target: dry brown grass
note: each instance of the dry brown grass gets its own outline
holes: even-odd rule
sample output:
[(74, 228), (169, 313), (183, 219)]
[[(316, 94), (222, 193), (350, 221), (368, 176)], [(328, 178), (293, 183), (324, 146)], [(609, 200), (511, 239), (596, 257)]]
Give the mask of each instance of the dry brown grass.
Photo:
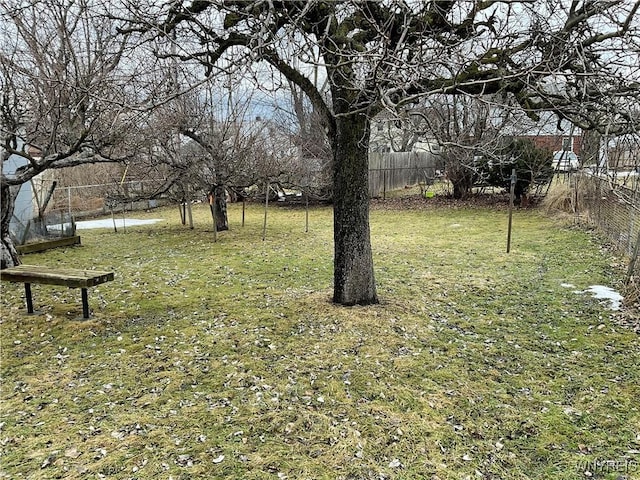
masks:
[(547, 213), (553, 214), (561, 212), (568, 213), (572, 213), (575, 208), (574, 194), (569, 182), (563, 182), (555, 181), (551, 186), (547, 194), (541, 203), (542, 206)]

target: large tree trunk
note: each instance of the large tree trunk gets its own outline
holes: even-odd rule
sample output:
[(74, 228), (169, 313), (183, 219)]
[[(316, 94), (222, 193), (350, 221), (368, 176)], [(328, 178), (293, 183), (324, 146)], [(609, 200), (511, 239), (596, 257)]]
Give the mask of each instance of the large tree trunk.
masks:
[(453, 199), (466, 199), (469, 193), (470, 188), (466, 179), (457, 179), (456, 181), (452, 181), (453, 189)]
[(446, 174), (453, 187), (453, 198), (458, 199), (464, 199), (469, 195), (474, 183), (474, 172), (467, 166), (473, 160), (468, 160), (462, 156), (459, 152), (454, 152), (448, 155), (445, 160), (446, 164)]
[(226, 189), (224, 185), (212, 185), (209, 194), (209, 200), (212, 206), (215, 210), (216, 231), (225, 231), (229, 229), (228, 224), (226, 193)]
[(0, 222), (1, 244), (1, 263), (0, 268), (3, 269), (21, 264), (19, 258), (9, 233), (10, 221), (13, 215), (15, 203), (15, 196), (12, 191), (11, 187), (3, 182), (0, 182), (0, 198), (1, 218)]
[(370, 237), (369, 218), (368, 167), (369, 121), (365, 114), (354, 114), (346, 116), (339, 116), (336, 120), (336, 134), (333, 140), (334, 160), (333, 164), (334, 206), (334, 302), (344, 305), (371, 304), (378, 302), (376, 293)]

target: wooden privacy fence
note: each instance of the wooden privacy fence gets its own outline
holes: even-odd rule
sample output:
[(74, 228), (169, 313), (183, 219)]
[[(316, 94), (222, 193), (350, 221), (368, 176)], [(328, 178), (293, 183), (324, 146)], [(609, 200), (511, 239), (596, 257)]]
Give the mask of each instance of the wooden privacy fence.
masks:
[(369, 197), (385, 196), (386, 191), (400, 189), (406, 186), (432, 182), (436, 175), (438, 157), (430, 152), (403, 152), (383, 153), (375, 152), (369, 154)]

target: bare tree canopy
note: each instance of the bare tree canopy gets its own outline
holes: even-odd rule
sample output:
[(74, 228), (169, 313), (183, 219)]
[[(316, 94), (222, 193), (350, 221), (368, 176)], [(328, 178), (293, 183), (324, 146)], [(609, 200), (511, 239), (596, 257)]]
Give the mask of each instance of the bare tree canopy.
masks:
[[(127, 118), (122, 106), (127, 104), (129, 92), (121, 85), (119, 64), (126, 53), (127, 36), (119, 35), (110, 23), (106, 23), (89, 2), (60, 2), (46, 1), (29, 3), (2, 1), (0, 5), (0, 24), (2, 29), (0, 49), (0, 139), (3, 170), (0, 180), (2, 191), (2, 268), (19, 261), (9, 237), (9, 224), (13, 211), (13, 196), (18, 192), (10, 186), (19, 186), (45, 170), (91, 162), (107, 161), (124, 152), (114, 147), (131, 127), (132, 118)], [(11, 175), (6, 174), (4, 164), (12, 155), (21, 158), (22, 165)]]
[[(19, 262), (9, 235), (9, 223), (13, 214), (14, 197), (20, 186), (46, 170), (92, 163), (121, 161), (135, 158), (149, 138), (142, 128), (154, 102), (163, 95), (152, 80), (154, 58), (139, 45), (134, 49), (129, 35), (119, 33), (114, 23), (108, 19), (109, 4), (92, 0), (65, 2), (50, 0), (19, 2), (0, 0), (0, 150), (3, 169), (0, 181), (2, 192), (2, 268)], [(9, 174), (4, 165), (10, 158), (19, 167)]]
[[(140, 120), (127, 108), (140, 93), (132, 81), (136, 73), (132, 65), (122, 66), (129, 54), (127, 36), (119, 35), (111, 22), (104, 22), (104, 11), (91, 2), (57, 2), (43, 1), (18, 7), (12, 2), (2, 1), (0, 5), (3, 22), (3, 39), (0, 52), (0, 68), (2, 72), (2, 142), (5, 154), (16, 154), (28, 160), (28, 166), (15, 177), (2, 180), (11, 184), (19, 184), (47, 168), (56, 168), (94, 161), (106, 161), (129, 154), (117, 146)], [(18, 148), (17, 138), (23, 138), (32, 147), (30, 151)]]
[[(587, 128), (620, 132), (635, 129), (638, 115), (639, 24), (638, 15), (640, 3), (627, 0), (597, 1), (504, 1), (439, 0), (414, 2), (398, 1), (225, 1), (199, 0), (129, 5), (129, 22), (123, 23), (123, 31), (168, 35), (180, 46), (179, 58), (201, 63), (211, 75), (218, 69), (270, 66), (303, 91), (323, 118), (333, 149), (335, 271), (334, 276), (334, 301), (345, 304), (377, 302), (370, 243), (367, 189), (367, 153), (370, 119), (384, 108), (393, 111), (424, 96), (436, 94), (467, 95), (500, 94), (514, 98), (532, 117), (540, 110), (550, 110)], [(318, 89), (312, 78), (319, 70), (326, 78), (329, 88), (328, 94)], [(159, 55), (171, 55), (167, 48)]]
[[(177, 31), (181, 59), (195, 60), (207, 66), (209, 74), (220, 68), (229, 68), (232, 58), (234, 68), (256, 61), (265, 61), (302, 88), (314, 104), (326, 114), (329, 128), (336, 128), (331, 118), (344, 112), (337, 108), (359, 109), (370, 114), (380, 109), (414, 101), (417, 97), (437, 93), (489, 94), (499, 92), (512, 92), (527, 109), (553, 110), (591, 127), (600, 126), (591, 115), (603, 101), (618, 110), (620, 126), (632, 119), (621, 98), (632, 97), (637, 107), (639, 38), (638, 2), (629, 0), (595, 1), (506, 1), (436, 0), (419, 2), (389, 1), (216, 1), (173, 1), (156, 8), (136, 2), (135, 14), (141, 30)], [(318, 66), (327, 74), (332, 95), (339, 86), (347, 86), (348, 97), (329, 101), (317, 88), (310, 76)]]

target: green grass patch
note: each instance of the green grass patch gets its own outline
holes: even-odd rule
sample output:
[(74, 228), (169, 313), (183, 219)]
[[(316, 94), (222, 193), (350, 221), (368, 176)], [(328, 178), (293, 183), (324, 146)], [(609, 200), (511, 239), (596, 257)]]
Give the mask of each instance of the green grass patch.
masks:
[(511, 254), (505, 254), (507, 213), (495, 209), (459, 208), (394, 211), (374, 209), (370, 215), (380, 305), (345, 308), (332, 305), (332, 214), (329, 208), (312, 208), (306, 234), (304, 209), (271, 208), (266, 241), (262, 241), (262, 208), (250, 204), (242, 228), (240, 205), (230, 205), (230, 231), (220, 233), (214, 244), (208, 207), (196, 206), (194, 231), (180, 225), (176, 208), (135, 215), (165, 219), (154, 226), (81, 232), (83, 246), (24, 256), (25, 263), (115, 270), (116, 280), (89, 290), (92, 319), (80, 322), (79, 291), (33, 285), (37, 315), (26, 317), (22, 285), (2, 284), (1, 359), (0, 478), (131, 479), (283, 479), (519, 479), (640, 478), (640, 348), (637, 335), (619, 326), (607, 305), (577, 292), (595, 283), (617, 287), (623, 274), (592, 234), (557, 223), (534, 211), (515, 211)]

